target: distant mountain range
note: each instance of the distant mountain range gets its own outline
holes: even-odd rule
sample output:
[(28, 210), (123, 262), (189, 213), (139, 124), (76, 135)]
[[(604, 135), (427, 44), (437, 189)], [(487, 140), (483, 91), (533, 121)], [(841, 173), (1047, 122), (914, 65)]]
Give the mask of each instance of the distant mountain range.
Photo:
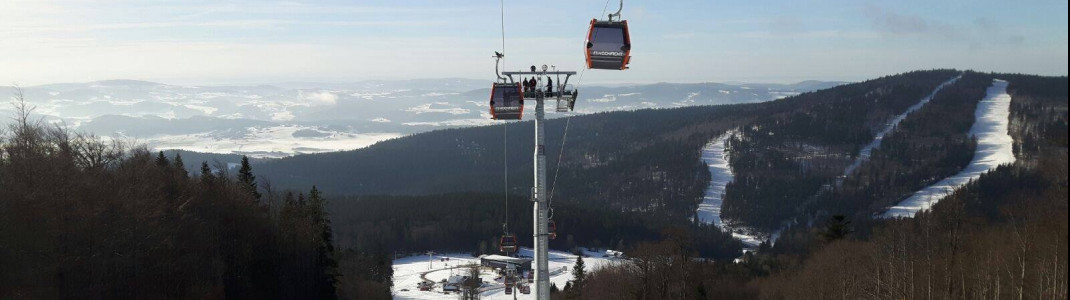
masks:
[[(259, 157), (281, 157), (302, 153), (316, 153), (361, 148), (382, 140), (437, 129), (493, 124), (487, 110), (489, 80), (449, 79), (377, 80), (348, 83), (321, 83), (293, 82), (268, 85), (234, 86), (182, 86), (135, 80), (111, 80), (82, 83), (65, 83), (23, 87), (26, 101), (35, 107), (34, 113), (51, 122), (63, 123), (75, 129), (103, 136), (128, 138), (162, 149), (181, 149), (203, 152), (248, 154)], [(611, 111), (762, 102), (835, 86), (841, 82), (806, 81), (794, 84), (736, 84), (702, 83), (683, 84), (665, 83), (615, 87), (585, 86), (580, 89), (576, 114), (584, 114)], [(10, 114), (10, 106), (0, 106), (0, 114)], [(564, 114), (549, 114), (556, 118)]]

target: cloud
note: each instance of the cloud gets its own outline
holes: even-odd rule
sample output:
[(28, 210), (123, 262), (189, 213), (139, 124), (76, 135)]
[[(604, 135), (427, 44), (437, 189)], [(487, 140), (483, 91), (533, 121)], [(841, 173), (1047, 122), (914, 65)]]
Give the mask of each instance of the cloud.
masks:
[(953, 24), (917, 16), (902, 14), (895, 11), (871, 4), (861, 7), (861, 13), (870, 20), (873, 27), (877, 32), (886, 36), (911, 37), (929, 40), (936, 40), (956, 42), (966, 44), (972, 50), (982, 49), (996, 44), (1013, 45), (1024, 44), (1026, 37), (1020, 34), (1006, 33), (1006, 27), (997, 20), (986, 17), (978, 17), (969, 22), (958, 24)]
[(335, 105), (338, 99), (338, 95), (327, 91), (313, 92), (306, 93), (302, 91), (301, 94), (301, 98), (310, 101), (310, 106), (331, 105)]
[(272, 120), (277, 121), (290, 121), (294, 119), (295, 117), (291, 112), (287, 111), (280, 111), (282, 112), (277, 112), (272, 114)]
[(864, 16), (869, 19), (875, 29), (883, 33), (894, 35), (903, 36), (913, 35), (922, 36), (934, 35), (946, 38), (954, 38), (960, 35), (959, 30), (947, 24), (917, 16), (901, 14), (891, 10), (871, 4), (862, 7), (861, 11)]

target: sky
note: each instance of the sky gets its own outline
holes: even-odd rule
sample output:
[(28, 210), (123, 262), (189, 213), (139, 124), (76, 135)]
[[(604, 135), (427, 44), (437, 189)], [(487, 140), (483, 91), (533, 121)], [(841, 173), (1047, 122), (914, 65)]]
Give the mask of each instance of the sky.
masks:
[[(376, 79), (451, 78), (494, 79), (494, 50), (506, 53), (505, 68), (513, 70), (544, 64), (578, 72), (583, 66), (583, 44), (589, 21), (616, 9), (617, 2), (584, 0), (502, 1), (433, 0), (425, 1), (94, 1), (0, 0), (0, 85), (31, 85), (116, 79), (135, 79), (187, 85), (261, 84), (284, 82), (349, 82)], [(919, 69), (951, 68), (1066, 76), (1068, 65), (1067, 0), (1005, 1), (972, 0), (922, 1), (811, 1), (789, 0), (747, 1), (625, 1), (622, 16), (629, 21), (633, 45), (631, 69), (624, 71), (590, 70), (580, 83), (727, 82), (787, 83), (808, 80), (855, 81)]]

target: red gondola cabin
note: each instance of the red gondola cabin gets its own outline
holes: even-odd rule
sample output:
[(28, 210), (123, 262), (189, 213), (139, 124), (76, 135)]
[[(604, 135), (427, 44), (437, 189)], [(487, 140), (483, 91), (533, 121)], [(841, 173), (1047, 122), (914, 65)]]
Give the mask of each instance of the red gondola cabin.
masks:
[(490, 97), (490, 111), (492, 119), (499, 120), (521, 120), (523, 111), (523, 95), (520, 83), (494, 83)]
[(630, 61), (630, 56), (631, 44), (627, 21), (600, 21), (596, 19), (592, 19), (587, 37), (586, 49), (585, 50), (587, 67), (591, 69), (622, 70), (627, 69)]
[(549, 220), (548, 227), (548, 238), (552, 240), (552, 239), (556, 239), (557, 235), (556, 231), (557, 227), (556, 226), (556, 222), (552, 220)]
[(506, 234), (501, 237), (499, 247), (500, 245), (500, 251), (508, 255), (509, 254), (514, 253), (517, 249), (517, 240), (515, 236), (511, 234)]

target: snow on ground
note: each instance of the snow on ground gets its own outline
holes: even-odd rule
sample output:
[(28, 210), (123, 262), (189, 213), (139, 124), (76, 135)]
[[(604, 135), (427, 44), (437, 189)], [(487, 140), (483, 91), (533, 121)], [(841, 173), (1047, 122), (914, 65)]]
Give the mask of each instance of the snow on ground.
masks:
[(970, 164), (957, 174), (942, 180), (917, 192), (913, 195), (894, 206), (882, 215), (886, 218), (913, 217), (917, 212), (928, 209), (943, 198), (949, 195), (956, 189), (979, 177), (983, 174), (1001, 165), (1014, 163), (1015, 159), (1012, 148), (1014, 139), (1008, 134), (1008, 129), (1011, 97), (1006, 91), (1008, 81), (995, 79), (987, 91), (987, 96), (979, 102), (975, 112), (975, 122), (970, 130), (970, 135), (976, 137), (978, 143), (974, 157)]
[(711, 180), (709, 185), (705, 192), (703, 202), (698, 205), (697, 214), (700, 222), (707, 224), (711, 224), (723, 228), (724, 225), (720, 217), (723, 195), (727, 184), (732, 181), (733, 177), (726, 152), (726, 143), (731, 134), (726, 133), (708, 143), (702, 150), (701, 158), (707, 165), (711, 174)]
[(148, 138), (141, 140), (154, 149), (182, 149), (192, 151), (211, 153), (249, 153), (254, 157), (266, 157), (287, 156), (299, 153), (314, 153), (351, 150), (366, 147), (380, 141), (400, 137), (399, 133), (348, 133), (332, 131), (323, 132), (324, 136), (320, 137), (295, 137), (294, 133), (300, 131), (319, 130), (315, 127), (295, 125), (283, 125), (268, 127), (253, 127), (239, 137), (223, 135), (214, 132), (176, 135), (164, 135)]
[(712, 224), (724, 230), (731, 231), (736, 239), (741, 240), (747, 249), (755, 249), (761, 244), (762, 239), (756, 235), (746, 234), (739, 230), (731, 228), (724, 223), (721, 218), (721, 213), (726, 185), (733, 180), (734, 176), (731, 170), (728, 160), (728, 153), (726, 147), (726, 142), (735, 132), (729, 131), (708, 143), (702, 150), (702, 160), (706, 163), (711, 174), (711, 181), (705, 192), (703, 200), (698, 206), (697, 215), (700, 222), (707, 224)]
[(862, 148), (855, 160), (851, 165), (846, 168), (844, 173), (840, 180), (837, 180), (837, 187), (842, 183), (842, 179), (854, 172), (860, 165), (869, 159), (873, 150), (881, 145), (884, 137), (895, 129), (897, 125), (901, 122), (911, 113), (921, 108), (931, 101), (931, 100), (939, 91), (960, 79), (963, 75), (959, 75), (939, 85), (928, 95), (889, 122), (882, 131), (875, 135), (874, 140)]
[[(420, 255), (398, 259), (393, 262), (394, 277), (392, 291), (395, 299), (425, 299), (429, 300), (450, 299), (456, 299), (458, 294), (447, 294), (442, 292), (442, 286), (438, 283), (432, 291), (419, 291), (417, 285), (426, 278), (437, 283), (453, 274), (464, 274), (468, 269), (460, 266), (478, 264), (480, 259), (467, 254), (433, 254), (430, 264), (428, 255)], [(576, 256), (569, 253), (557, 251), (550, 251), (549, 264), (550, 278), (551, 282), (561, 288), (572, 279), (571, 270), (575, 263)], [(513, 299), (513, 295), (505, 295), (503, 282), (494, 280), (498, 277), (493, 271), (483, 269), (481, 278), (485, 283), (483, 289), (482, 299)], [(584, 252), (585, 270), (589, 272), (602, 267), (621, 261), (617, 258), (603, 257), (604, 252)], [(526, 257), (534, 256), (531, 248), (520, 248), (519, 256)], [(532, 295), (517, 294), (517, 299), (534, 299), (534, 285), (531, 285)], [(441, 261), (448, 257), (448, 261)]]

